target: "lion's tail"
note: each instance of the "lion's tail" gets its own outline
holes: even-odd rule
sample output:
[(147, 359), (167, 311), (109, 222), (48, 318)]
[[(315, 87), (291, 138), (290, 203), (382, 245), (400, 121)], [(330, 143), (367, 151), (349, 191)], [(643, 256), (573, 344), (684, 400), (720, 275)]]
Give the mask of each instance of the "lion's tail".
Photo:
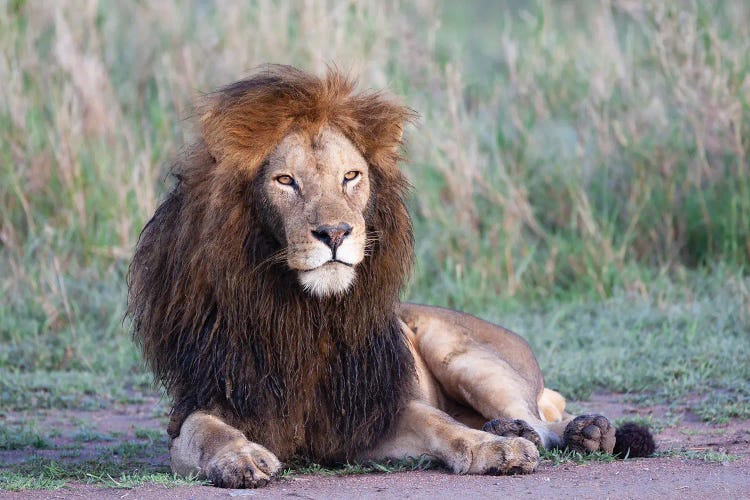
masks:
[[(617, 455), (622, 458), (648, 457), (655, 452), (656, 446), (654, 438), (648, 427), (631, 422), (627, 422), (616, 429), (613, 454)], [(537, 401), (542, 419), (547, 422), (558, 422), (564, 418), (566, 401), (560, 393), (545, 387)]]
[(627, 422), (616, 429), (615, 439), (616, 438), (613, 454), (620, 456), (622, 458), (627, 457), (631, 458), (636, 457), (647, 457), (653, 454), (656, 450), (656, 446), (654, 438), (648, 427), (631, 422)]

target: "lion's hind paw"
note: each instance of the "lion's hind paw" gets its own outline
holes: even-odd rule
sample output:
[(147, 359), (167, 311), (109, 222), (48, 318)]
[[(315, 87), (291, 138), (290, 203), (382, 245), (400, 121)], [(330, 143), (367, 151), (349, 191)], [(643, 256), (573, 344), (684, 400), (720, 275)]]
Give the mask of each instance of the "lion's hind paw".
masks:
[(576, 417), (567, 425), (564, 434), (564, 443), (567, 448), (581, 453), (585, 453), (601, 451), (607, 453), (612, 453), (615, 443), (615, 429), (606, 417), (599, 415), (588, 414)]

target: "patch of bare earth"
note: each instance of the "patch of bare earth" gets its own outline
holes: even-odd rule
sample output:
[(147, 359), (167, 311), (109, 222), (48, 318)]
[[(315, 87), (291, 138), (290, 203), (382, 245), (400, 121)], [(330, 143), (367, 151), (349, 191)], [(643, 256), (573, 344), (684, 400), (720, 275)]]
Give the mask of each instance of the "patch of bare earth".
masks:
[[(747, 498), (750, 491), (750, 421), (733, 421), (723, 424), (707, 424), (688, 411), (664, 406), (638, 407), (613, 394), (599, 394), (588, 401), (575, 404), (576, 409), (603, 413), (612, 419), (652, 417), (663, 429), (657, 434), (658, 452), (672, 451), (671, 456), (604, 463), (565, 464), (556, 466), (543, 462), (532, 475), (505, 477), (483, 476), (456, 476), (440, 470), (333, 477), (317, 475), (303, 475), (279, 480), (260, 490), (225, 490), (204, 486), (168, 488), (150, 485), (129, 489), (107, 489), (94, 485), (72, 484), (58, 491), (28, 491), (2, 494), (14, 498), (140, 498), (149, 499), (228, 498), (239, 497), (336, 499), (343, 498), (442, 498), (554, 497), (559, 498), (681, 498), (705, 495), (709, 498)], [(95, 430), (104, 435), (118, 435), (121, 440), (135, 439), (133, 434), (137, 428), (163, 429), (164, 413), (157, 399), (138, 405), (122, 405), (118, 408), (72, 415), (77, 418), (87, 418)], [(36, 452), (53, 457), (58, 450), (33, 451), (0, 452), (0, 464), (19, 463)], [(169, 464), (166, 449), (156, 450), (149, 461), (161, 471)], [(44, 417), (50, 425), (63, 425), (72, 414), (58, 410)], [(90, 458), (97, 450), (92, 446), (86, 455)], [(715, 459), (727, 453), (727, 461)]]
[[(159, 397), (145, 397), (141, 403), (114, 403), (108, 408), (88, 411), (84, 410), (37, 410), (30, 412), (4, 412), (4, 423), (11, 425), (22, 426), (32, 424), (36, 431), (47, 436), (53, 447), (49, 449), (0, 451), (0, 468), (22, 463), (32, 457), (41, 457), (58, 460), (75, 460), (79, 461), (94, 460), (101, 456), (103, 448), (116, 448), (118, 444), (144, 441), (148, 439), (137, 437), (138, 432), (151, 431), (151, 435), (163, 434), (162, 442), (166, 440), (167, 408)], [(168, 455), (166, 447), (154, 447), (153, 452), (138, 457), (155, 466), (168, 464)]]

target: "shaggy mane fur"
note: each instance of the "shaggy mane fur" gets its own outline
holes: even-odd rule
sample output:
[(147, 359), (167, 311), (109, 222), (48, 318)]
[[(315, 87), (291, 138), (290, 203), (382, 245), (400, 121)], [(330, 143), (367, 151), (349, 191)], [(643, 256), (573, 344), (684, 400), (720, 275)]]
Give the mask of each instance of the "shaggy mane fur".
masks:
[[(141, 233), (129, 275), (128, 315), (149, 366), (175, 400), (169, 434), (175, 438), (185, 417), (199, 408), (212, 411), (243, 431), (250, 440), (266, 445), (283, 460), (295, 455), (321, 461), (344, 460), (374, 444), (388, 430), (413, 387), (414, 363), (394, 310), (413, 261), (412, 226), (403, 201), (408, 184), (397, 166), (402, 127), (412, 112), (377, 93), (353, 93), (355, 83), (331, 69), (323, 80), (286, 66), (266, 66), (249, 78), (230, 85), (205, 97), (199, 108), (201, 137), (176, 162), (172, 170), (177, 182)], [(261, 185), (265, 159), (291, 130), (315, 135), (325, 125), (339, 129), (359, 149), (371, 168), (371, 197), (365, 217), (369, 238), (375, 240), (363, 262), (357, 266), (357, 281), (346, 296), (318, 299), (303, 292), (294, 273), (272, 258), (282, 248), (268, 227), (283, 220), (263, 200)]]

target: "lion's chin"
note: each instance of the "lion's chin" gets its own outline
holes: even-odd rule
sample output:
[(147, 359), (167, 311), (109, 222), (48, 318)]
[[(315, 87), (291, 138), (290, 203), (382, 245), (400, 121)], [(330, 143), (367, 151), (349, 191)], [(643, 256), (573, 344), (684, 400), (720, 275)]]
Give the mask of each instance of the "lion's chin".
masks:
[(325, 297), (335, 295), (341, 295), (349, 289), (355, 280), (355, 271), (353, 267), (341, 263), (333, 262), (329, 262), (315, 269), (298, 272), (299, 280), (305, 291), (314, 296), (321, 297)]

